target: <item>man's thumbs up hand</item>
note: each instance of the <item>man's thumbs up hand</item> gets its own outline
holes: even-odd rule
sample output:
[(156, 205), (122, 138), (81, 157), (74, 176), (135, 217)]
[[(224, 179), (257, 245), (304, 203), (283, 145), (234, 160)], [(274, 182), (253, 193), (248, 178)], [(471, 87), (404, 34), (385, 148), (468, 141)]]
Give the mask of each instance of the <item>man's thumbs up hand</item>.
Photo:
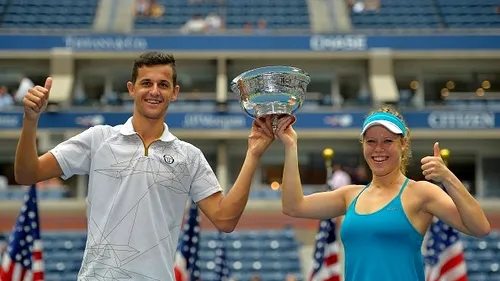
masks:
[(25, 115), (28, 119), (35, 120), (39, 118), (40, 114), (44, 111), (47, 106), (49, 96), (53, 81), (51, 77), (48, 77), (45, 82), (43, 87), (38, 85), (34, 87), (29, 89), (24, 98), (23, 103)]

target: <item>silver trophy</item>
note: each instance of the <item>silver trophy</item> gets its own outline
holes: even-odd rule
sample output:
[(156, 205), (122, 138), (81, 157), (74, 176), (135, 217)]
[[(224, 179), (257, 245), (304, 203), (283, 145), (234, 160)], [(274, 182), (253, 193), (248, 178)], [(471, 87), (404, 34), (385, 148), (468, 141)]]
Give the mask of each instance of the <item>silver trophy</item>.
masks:
[(259, 118), (270, 115), (274, 115), (273, 122), (273, 129), (276, 130), (278, 119), (284, 116), (289, 115), (293, 116), (295, 121), (295, 112), (300, 109), (305, 99), (307, 87), (310, 81), (310, 77), (308, 73), (301, 69), (289, 66), (268, 66), (250, 70), (241, 74), (232, 80), (231, 84), (231, 88), (233, 92), (239, 95), (241, 107), (247, 115), (253, 118)]

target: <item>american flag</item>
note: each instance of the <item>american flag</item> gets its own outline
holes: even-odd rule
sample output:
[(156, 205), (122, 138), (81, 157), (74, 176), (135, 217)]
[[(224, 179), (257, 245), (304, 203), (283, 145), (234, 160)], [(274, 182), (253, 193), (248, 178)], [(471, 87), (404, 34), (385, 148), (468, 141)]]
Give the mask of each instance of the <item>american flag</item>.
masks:
[(226, 254), (225, 239), (225, 234), (221, 232), (218, 233), (217, 242), (215, 262), (215, 270), (214, 268), (215, 276), (215, 280), (218, 281), (228, 281), (230, 276), (230, 273), (229, 268), (227, 262)]
[[(308, 281), (341, 281), (341, 264), (339, 260), (340, 250), (339, 242), (336, 238), (336, 229), (335, 218), (330, 219), (324, 219), (320, 221), (319, 229), (315, 239), (315, 249), (313, 259), (313, 268)], [(327, 174), (329, 175), (326, 181), (328, 190), (333, 190), (333, 186), (330, 184), (332, 172), (328, 169)]]
[(36, 190), (35, 185), (32, 185), (24, 198), (24, 202), (14, 228), (9, 237), (7, 249), (3, 256), (2, 265), (0, 268), (0, 280), (5, 281), (44, 281), (44, 265), (42, 253), (43, 249), (40, 234)]
[(200, 272), (198, 264), (198, 255), (200, 231), (200, 216), (197, 204), (191, 203), (184, 226), (183, 231), (176, 254), (175, 261), (175, 271), (176, 281), (196, 281), (200, 280)]
[(336, 238), (336, 228), (334, 219), (325, 219), (320, 222), (319, 230), (316, 236), (315, 252), (313, 258), (313, 269), (309, 279), (309, 281), (340, 281), (341, 271), (341, 266), (339, 260), (340, 249), (339, 246), (339, 242)]
[(426, 252), (424, 255), (424, 259), (426, 266), (426, 281), (467, 281), (467, 270), (465, 262), (463, 245), (460, 239), (458, 231), (457, 231), (437, 218), (435, 216), (427, 234)]

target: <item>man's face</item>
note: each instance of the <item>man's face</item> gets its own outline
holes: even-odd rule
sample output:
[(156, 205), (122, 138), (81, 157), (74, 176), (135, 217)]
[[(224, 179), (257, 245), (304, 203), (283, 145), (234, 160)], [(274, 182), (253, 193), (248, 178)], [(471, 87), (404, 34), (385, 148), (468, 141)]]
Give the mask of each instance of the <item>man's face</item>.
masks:
[(153, 66), (144, 66), (139, 68), (136, 82), (133, 85), (131, 81), (126, 84), (130, 95), (135, 100), (135, 110), (141, 115), (149, 119), (164, 119), (170, 103), (176, 100), (179, 92), (179, 86), (173, 84), (173, 70), (171, 66), (167, 65), (157, 65)]

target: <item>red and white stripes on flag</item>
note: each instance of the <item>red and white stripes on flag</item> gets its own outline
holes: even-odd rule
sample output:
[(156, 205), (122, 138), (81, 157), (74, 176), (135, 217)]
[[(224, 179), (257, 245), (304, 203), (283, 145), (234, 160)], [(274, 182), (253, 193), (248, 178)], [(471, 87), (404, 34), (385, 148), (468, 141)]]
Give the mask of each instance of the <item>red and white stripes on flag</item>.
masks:
[(467, 269), (465, 261), (463, 244), (460, 239), (458, 231), (447, 225), (439, 219), (434, 218), (432, 224), (429, 229), (426, 246), (426, 252), (424, 256), (426, 265), (426, 281), (467, 281)]
[(33, 184), (29, 190), (29, 192), (25, 195), (24, 202), (14, 228), (8, 239), (8, 245), (2, 259), (2, 264), (0, 268), (0, 281), (44, 281), (43, 245), (40, 237), (36, 190)]
[(340, 251), (339, 242), (336, 238), (336, 229), (334, 219), (324, 219), (326, 220), (321, 220), (319, 230), (316, 236), (315, 252), (313, 258), (313, 268), (310, 276), (309, 281), (340, 281), (341, 273), (341, 264), (339, 259)]
[(0, 271), (0, 281), (44, 281), (44, 265), (42, 251), (43, 250), (41, 240), (37, 240), (33, 242), (33, 252), (32, 257), (33, 261), (31, 270), (26, 268), (21, 262), (16, 262), (11, 259), (10, 255), (4, 255), (2, 262), (2, 268)]

